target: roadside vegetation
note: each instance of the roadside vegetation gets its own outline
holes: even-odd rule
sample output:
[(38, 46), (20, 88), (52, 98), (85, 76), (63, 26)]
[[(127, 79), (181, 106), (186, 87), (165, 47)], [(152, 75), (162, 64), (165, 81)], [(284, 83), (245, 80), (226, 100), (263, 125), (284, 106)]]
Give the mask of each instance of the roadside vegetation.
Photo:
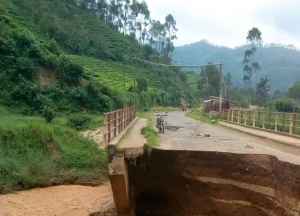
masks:
[(186, 116), (193, 119), (203, 122), (213, 124), (218, 124), (219, 116), (215, 114), (212, 113), (211, 116), (209, 113), (202, 111), (197, 111), (193, 110), (190, 112), (186, 113)]
[(157, 131), (155, 131), (154, 126), (153, 118), (154, 112), (150, 111), (151, 112), (146, 112), (138, 114), (138, 117), (143, 118), (147, 118), (147, 126), (142, 128), (141, 131), (141, 133), (145, 136), (147, 140), (147, 144), (148, 146), (153, 148), (158, 146), (159, 139), (159, 135)]
[[(65, 119), (59, 119), (49, 124), (43, 118), (30, 116), (26, 117), (10, 114), (4, 115), (0, 115), (0, 172), (1, 176), (0, 181), (0, 194), (37, 187), (43, 187), (61, 184), (73, 184), (96, 185), (107, 179), (106, 168), (106, 161), (107, 156), (105, 151), (98, 148), (96, 143), (83, 137), (74, 129), (67, 126)], [(5, 110), (1, 109), (3, 114)]]

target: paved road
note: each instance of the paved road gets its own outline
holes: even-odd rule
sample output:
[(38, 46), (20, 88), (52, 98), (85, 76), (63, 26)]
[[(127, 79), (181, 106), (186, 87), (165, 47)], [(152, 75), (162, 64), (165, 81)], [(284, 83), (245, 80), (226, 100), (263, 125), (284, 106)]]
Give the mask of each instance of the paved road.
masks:
[[(181, 127), (177, 131), (167, 130), (164, 134), (160, 134), (161, 138), (159, 149), (181, 150), (215, 151), (248, 154), (268, 154), (276, 156), (281, 160), (293, 163), (300, 164), (300, 148), (283, 144), (273, 141), (248, 134), (244, 133), (221, 126), (204, 123), (185, 117), (185, 113), (179, 112), (169, 112), (167, 118), (167, 125)], [(207, 132), (212, 137), (203, 137)]]

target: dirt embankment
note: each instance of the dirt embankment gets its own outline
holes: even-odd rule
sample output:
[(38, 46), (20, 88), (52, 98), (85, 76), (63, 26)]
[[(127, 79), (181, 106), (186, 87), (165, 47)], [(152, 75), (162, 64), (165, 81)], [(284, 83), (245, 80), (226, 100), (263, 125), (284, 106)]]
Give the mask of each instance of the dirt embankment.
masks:
[(157, 150), (153, 149), (150, 158), (146, 155), (139, 159), (136, 166), (129, 166), (129, 170), (130, 186), (134, 188), (136, 204), (136, 216), (146, 215), (151, 216), (167, 215), (178, 216), (207, 215), (224, 216), (241, 215), (246, 216), (263, 215), (290, 216), (288, 215), (300, 216), (300, 166), (280, 161), (276, 157), (267, 155), (239, 154), (211, 152), (181, 151), (175, 151)]
[(86, 138), (90, 139), (94, 141), (98, 144), (99, 148), (103, 148), (102, 149), (106, 148), (104, 141), (104, 127), (100, 127), (95, 130), (87, 130), (80, 133)]

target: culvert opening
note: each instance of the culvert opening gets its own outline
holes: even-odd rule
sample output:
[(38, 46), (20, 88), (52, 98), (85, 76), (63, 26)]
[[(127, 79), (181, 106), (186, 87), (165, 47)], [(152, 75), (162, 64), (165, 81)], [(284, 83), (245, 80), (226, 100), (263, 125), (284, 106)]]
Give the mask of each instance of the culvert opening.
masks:
[(167, 189), (159, 188), (152, 187), (145, 190), (139, 194), (136, 198), (136, 216), (155, 216), (180, 215), (179, 210), (180, 212), (179, 206), (174, 199)]

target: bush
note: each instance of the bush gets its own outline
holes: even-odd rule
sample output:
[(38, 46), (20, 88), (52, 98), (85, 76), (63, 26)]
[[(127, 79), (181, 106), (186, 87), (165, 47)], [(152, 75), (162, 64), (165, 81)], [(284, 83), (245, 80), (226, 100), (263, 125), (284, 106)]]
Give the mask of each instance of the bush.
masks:
[(84, 129), (87, 125), (87, 124), (91, 122), (91, 118), (89, 116), (81, 115), (75, 115), (68, 118), (68, 125), (71, 127), (77, 129), (75, 130), (80, 130)]
[(54, 112), (53, 108), (49, 107), (50, 106), (46, 106), (43, 108), (43, 112), (42, 114), (46, 121), (48, 123), (52, 122), (55, 116), (55, 112)]
[(292, 99), (280, 98), (276, 100), (275, 101), (275, 107), (277, 111), (282, 112), (293, 112), (296, 108), (297, 107), (295, 101)]

